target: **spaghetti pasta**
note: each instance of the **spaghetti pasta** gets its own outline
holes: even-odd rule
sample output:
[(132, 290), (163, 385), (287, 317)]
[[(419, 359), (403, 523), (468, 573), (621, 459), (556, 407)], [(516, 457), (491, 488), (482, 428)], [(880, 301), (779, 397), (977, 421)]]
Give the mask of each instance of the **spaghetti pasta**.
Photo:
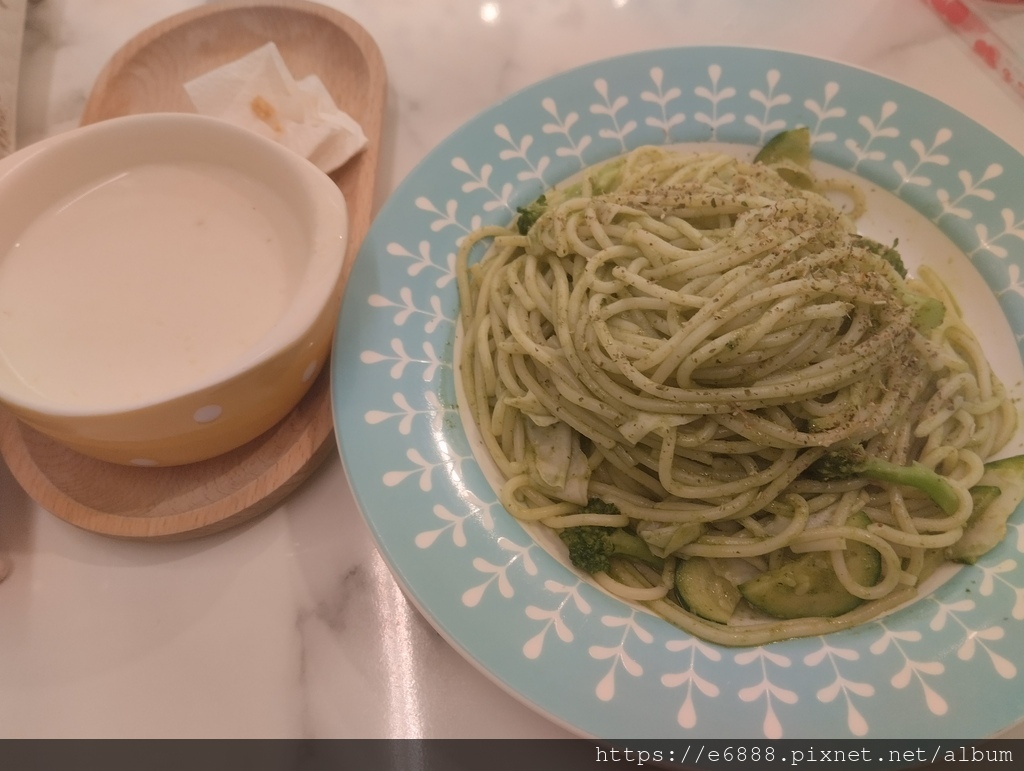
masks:
[[(605, 589), (642, 603), (694, 634), (727, 644), (749, 644), (828, 631), (871, 618), (913, 590), (964, 531), (986, 460), (1006, 444), (1016, 429), (1016, 412), (946, 287), (928, 268), (907, 279), (895, 250), (858, 235), (854, 219), (825, 196), (825, 182), (805, 190), (786, 181), (778, 169), (718, 152), (687, 153), (644, 146), (591, 172), (575, 184), (550, 192), (508, 227), (481, 228), (462, 242), (457, 261), (463, 335), (459, 371), (465, 397), (488, 450), (505, 481), (499, 496), (512, 516), (560, 530), (615, 528), (642, 542), (652, 560), (608, 559), (597, 580)], [(742, 591), (759, 577), (813, 557), (816, 571), (829, 562), (838, 588), (858, 606), (838, 616), (767, 618)], [(945, 509), (917, 487), (859, 476), (826, 480), (815, 471), (836, 449), (853, 446), (896, 466), (916, 465), (942, 477), (950, 492)], [(673, 586), (674, 566), (693, 559), (709, 559), (731, 598), (725, 616), (698, 612)], [(879, 569), (865, 581), (849, 559), (851, 543), (863, 543)], [(857, 212), (864, 204), (855, 186), (845, 188)], [(487, 252), (479, 261), (469, 259), (480, 242)]]

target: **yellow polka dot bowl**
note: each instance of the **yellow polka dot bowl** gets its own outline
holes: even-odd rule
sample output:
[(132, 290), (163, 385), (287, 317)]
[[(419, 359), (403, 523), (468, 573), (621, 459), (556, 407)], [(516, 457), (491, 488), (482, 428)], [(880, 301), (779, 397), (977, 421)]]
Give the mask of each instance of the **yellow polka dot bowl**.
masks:
[(111, 119), (45, 139), (0, 160), (0, 352), (0, 402), (25, 423), (74, 450), (105, 461), (136, 466), (180, 465), (209, 459), (247, 443), (280, 422), (304, 396), (328, 359), (348, 238), (347, 204), (337, 186), (313, 164), (276, 142), (217, 119), (188, 114), (156, 113)]

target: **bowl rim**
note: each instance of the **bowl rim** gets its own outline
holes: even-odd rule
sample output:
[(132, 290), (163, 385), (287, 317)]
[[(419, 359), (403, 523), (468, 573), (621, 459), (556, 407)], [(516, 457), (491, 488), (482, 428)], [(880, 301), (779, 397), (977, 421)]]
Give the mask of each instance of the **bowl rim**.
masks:
[[(167, 131), (180, 130), (183, 136), (222, 136), (257, 154), (264, 154), (278, 167), (291, 170), (292, 178), (307, 194), (304, 199), (311, 207), (308, 232), (309, 263), (277, 322), (242, 355), (203, 375), (187, 385), (118, 404), (78, 405), (60, 402), (28, 389), (13, 389), (0, 373), (0, 401), (15, 409), (54, 417), (92, 418), (130, 413), (172, 403), (240, 378), (296, 345), (339, 300), (339, 286), (348, 251), (349, 227), (347, 205), (343, 193), (330, 177), (309, 160), (282, 144), (220, 118), (193, 113), (153, 112), (116, 117), (72, 129), (35, 142), (0, 160), (0, 190), (11, 177), (21, 176), (51, 155), (79, 145), (86, 146), (121, 132), (127, 137), (156, 129)], [(118, 168), (122, 156), (116, 155), (106, 167), (111, 170)], [(52, 201), (79, 188), (69, 184)], [(17, 378), (16, 369), (6, 368)], [(34, 218), (46, 210), (32, 212)]]

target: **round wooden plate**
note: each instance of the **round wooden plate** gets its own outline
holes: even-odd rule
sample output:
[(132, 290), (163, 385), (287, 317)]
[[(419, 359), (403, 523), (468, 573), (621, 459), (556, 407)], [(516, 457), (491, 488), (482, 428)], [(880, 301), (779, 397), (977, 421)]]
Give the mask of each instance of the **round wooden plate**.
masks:
[[(135, 468), (106, 463), (76, 453), (21, 423), (9, 412), (0, 408), (0, 451), (17, 481), (41, 506), (74, 525), (96, 533), (130, 539), (183, 539), (225, 530), (266, 511), (302, 482), (333, 449), (329, 367), (325, 368), (301, 403), (277, 426), (241, 448), (208, 461), (170, 468)], [(231, 2), (205, 6), (170, 17), (140, 33), (115, 54), (99, 76), (83, 112), (82, 124), (129, 114), (164, 111), (195, 112), (182, 85), (190, 79), (236, 59), (267, 42), (274, 41), (295, 78), (317, 73), (340, 108), (359, 122), (370, 142), (365, 150), (332, 175), (348, 201), (350, 238), (341, 288), (372, 218), (374, 186), (386, 97), (386, 72), (379, 49), (366, 31), (346, 15), (313, 2), (282, 0), (275, 2)]]

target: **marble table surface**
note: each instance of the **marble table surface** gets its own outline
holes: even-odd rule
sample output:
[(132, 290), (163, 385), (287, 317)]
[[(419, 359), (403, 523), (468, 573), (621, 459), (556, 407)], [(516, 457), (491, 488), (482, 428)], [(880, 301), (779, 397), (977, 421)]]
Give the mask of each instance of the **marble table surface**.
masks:
[[(504, 691), (447, 644), (407, 600), (378, 554), (335, 454), (307, 482), (265, 517), (239, 528), (195, 541), (159, 544), (120, 542), (79, 530), (36, 506), (0, 462), (0, 556), (11, 570), (0, 586), (0, 737), (569, 737), (569, 731)], [(802, 52), (866, 68), (928, 93), (981, 123), (1024, 152), (1024, 100), (998, 82), (925, 4), (916, 0), (357, 0), (324, 0), (361, 23), (378, 42), (388, 67), (390, 90), (378, 189), (379, 204), (430, 149), (476, 113), (517, 89), (576, 65), (629, 51), (694, 44), (737, 44)], [(76, 125), (92, 82), (105, 62), (130, 37), (164, 17), (199, 4), (196, 0), (30, 0), (21, 64), (16, 139), (20, 147)]]

